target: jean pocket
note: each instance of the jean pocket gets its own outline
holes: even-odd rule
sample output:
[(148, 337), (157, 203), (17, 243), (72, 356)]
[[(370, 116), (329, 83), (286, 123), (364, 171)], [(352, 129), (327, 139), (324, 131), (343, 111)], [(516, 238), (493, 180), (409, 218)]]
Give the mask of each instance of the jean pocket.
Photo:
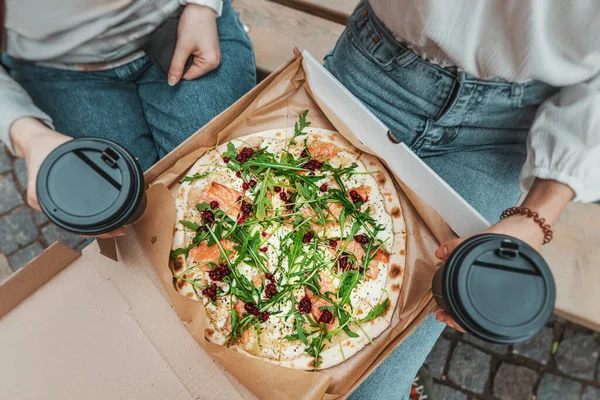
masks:
[(348, 28), (352, 42), (363, 54), (385, 70), (390, 70), (396, 67), (403, 67), (407, 65), (418, 56), (399, 41), (395, 39), (393, 35), (374, 14), (372, 10), (366, 4), (357, 9), (351, 18)]

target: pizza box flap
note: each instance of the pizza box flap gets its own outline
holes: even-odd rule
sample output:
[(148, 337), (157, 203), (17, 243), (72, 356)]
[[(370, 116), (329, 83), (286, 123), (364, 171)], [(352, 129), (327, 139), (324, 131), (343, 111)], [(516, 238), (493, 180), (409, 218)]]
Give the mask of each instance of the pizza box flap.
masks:
[(171, 308), (132, 229), (128, 236), (119, 240), (119, 248), (128, 250), (120, 254), (122, 262), (116, 263), (101, 255), (95, 242), (86, 248), (82, 256), (60, 243), (56, 243), (0, 286), (0, 302), (3, 316), (0, 322), (0, 353), (3, 372), (0, 376), (0, 397), (25, 399), (94, 398), (198, 399), (210, 391), (212, 399), (238, 399), (250, 397), (242, 386), (233, 379), (199, 347)]

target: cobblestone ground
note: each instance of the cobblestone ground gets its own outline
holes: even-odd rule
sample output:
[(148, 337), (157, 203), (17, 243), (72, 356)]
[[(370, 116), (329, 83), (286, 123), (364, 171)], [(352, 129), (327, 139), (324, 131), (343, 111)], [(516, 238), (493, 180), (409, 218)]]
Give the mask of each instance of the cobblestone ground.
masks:
[[(524, 399), (551, 400), (600, 400), (600, 370), (598, 363), (600, 348), (600, 339), (596, 333), (555, 317), (538, 335), (528, 342), (513, 346), (493, 345), (449, 329), (445, 330), (426, 361), (434, 378), (434, 385), (437, 399), (451, 400), (484, 399), (519, 400)], [(80, 251), (87, 243), (82, 237), (64, 231), (51, 223), (43, 214), (28, 207), (25, 198), (26, 174), (24, 162), (11, 156), (4, 146), (0, 144), (0, 281), (9, 276), (39, 254), (49, 245), (58, 240)]]
[(450, 400), (484, 399), (521, 400), (529, 399), (544, 400), (600, 400), (600, 368), (599, 364), (600, 336), (596, 333), (555, 316), (544, 329), (530, 341), (512, 346), (489, 344), (467, 334), (462, 334), (449, 328), (445, 330), (428, 357), (426, 362), (434, 379), (434, 383), (437, 399)]

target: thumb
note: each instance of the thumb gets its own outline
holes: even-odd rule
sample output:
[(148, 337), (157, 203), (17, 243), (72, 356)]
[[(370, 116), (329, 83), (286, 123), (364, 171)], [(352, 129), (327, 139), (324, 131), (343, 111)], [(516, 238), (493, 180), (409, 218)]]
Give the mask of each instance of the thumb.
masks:
[(445, 261), (453, 250), (462, 242), (468, 238), (464, 237), (462, 238), (458, 238), (442, 243), (439, 247), (435, 252), (435, 256), (439, 259)]
[(184, 71), (187, 60), (191, 53), (193, 49), (192, 47), (183, 42), (178, 40), (176, 46), (168, 74), (168, 84), (172, 86), (176, 85), (180, 80)]

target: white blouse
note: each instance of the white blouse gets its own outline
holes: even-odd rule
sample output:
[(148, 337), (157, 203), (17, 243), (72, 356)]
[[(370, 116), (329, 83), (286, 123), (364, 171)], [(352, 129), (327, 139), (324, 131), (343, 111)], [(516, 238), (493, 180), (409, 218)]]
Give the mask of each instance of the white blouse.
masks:
[(420, 54), (431, 60), (447, 61), (481, 79), (498, 77), (511, 81), (539, 80), (562, 88), (557, 94), (541, 104), (529, 134), (527, 159), (521, 173), (521, 187), (526, 192), (536, 177), (555, 180), (569, 185), (576, 193), (576, 201), (592, 202), (600, 199), (600, 0), (490, 0), (480, 1), (458, 0), (368, 0), (376, 14), (397, 37), (420, 49)]

